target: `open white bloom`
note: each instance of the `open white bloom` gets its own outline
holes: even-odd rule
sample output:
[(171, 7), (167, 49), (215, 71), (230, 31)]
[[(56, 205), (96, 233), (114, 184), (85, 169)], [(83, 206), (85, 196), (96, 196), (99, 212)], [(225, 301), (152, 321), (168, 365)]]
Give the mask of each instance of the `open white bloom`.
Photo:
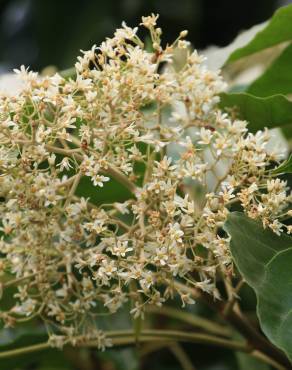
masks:
[[(290, 198), (287, 194), (287, 184), (270, 176), (270, 169), (274, 164), (275, 154), (269, 154), (266, 148), (269, 137), (268, 132), (247, 133), (246, 121), (234, 120), (218, 109), (219, 93), (226, 87), (219, 73), (207, 70), (200, 55), (187, 49), (184, 68), (177, 70), (171, 61), (176, 46), (185, 48), (188, 44), (178, 41), (187, 34), (183, 31), (177, 41), (164, 49), (160, 43), (161, 30), (156, 28), (157, 16), (142, 17), (142, 25), (151, 31), (153, 51), (147, 51), (138, 36), (138, 29), (125, 25), (99, 46), (81, 54), (76, 64), (76, 78), (65, 79), (58, 75), (42, 79), (24, 67), (15, 72), (25, 81), (25, 88), (16, 97), (0, 96), (1, 131), (0, 136), (0, 171), (1, 265), (9, 277), (18, 279), (19, 289), (12, 307), (0, 315), (8, 326), (20, 319), (39, 315), (50, 329), (51, 343), (59, 347), (69, 342), (74, 343), (80, 336), (93, 337), (98, 332), (91, 326), (99, 314), (116, 312), (128, 299), (137, 303), (131, 312), (136, 317), (144, 314), (146, 304), (162, 305), (173, 293), (179, 294), (183, 305), (193, 302), (177, 283), (178, 279), (218, 297), (215, 281), (217, 267), (224, 273), (231, 267), (228, 236), (221, 231), (228, 214), (234, 205), (278, 234), (286, 229), (280, 218), (287, 215)], [(99, 348), (109, 346), (110, 342), (99, 332)], [(217, 163), (223, 163), (224, 172), (218, 173)], [(174, 146), (178, 149), (176, 157), (169, 150)], [(169, 64), (161, 73), (161, 62)], [(182, 115), (177, 112), (178, 104), (182, 109)], [(210, 190), (210, 177), (214, 181)]]

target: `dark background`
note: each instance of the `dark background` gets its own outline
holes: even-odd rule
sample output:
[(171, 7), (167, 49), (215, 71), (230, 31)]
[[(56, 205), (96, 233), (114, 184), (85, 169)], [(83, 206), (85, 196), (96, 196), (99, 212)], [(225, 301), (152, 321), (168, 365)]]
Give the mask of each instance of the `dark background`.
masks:
[(55, 65), (59, 70), (72, 66), (80, 49), (89, 49), (94, 42), (98, 44), (106, 37), (110, 37), (124, 19), (130, 27), (137, 25), (140, 21), (141, 15), (147, 15), (152, 12), (161, 14), (159, 23), (164, 32), (164, 40), (173, 40), (182, 29), (189, 29), (189, 34), (188, 38), (196, 48), (201, 49), (209, 45), (215, 45), (224, 46), (231, 42), (240, 30), (246, 29), (269, 18), (277, 7), (289, 3), (289, 1), (271, 0), (84, 0), (80, 1), (74, 0), (0, 0), (0, 74), (24, 64), (38, 71), (49, 65)]

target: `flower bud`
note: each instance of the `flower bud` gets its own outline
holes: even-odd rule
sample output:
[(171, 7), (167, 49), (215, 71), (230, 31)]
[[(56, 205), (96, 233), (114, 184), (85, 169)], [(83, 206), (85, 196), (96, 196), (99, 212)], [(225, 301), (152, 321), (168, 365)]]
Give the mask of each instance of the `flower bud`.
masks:
[(180, 37), (183, 38), (187, 36), (188, 35), (188, 31), (186, 30), (184, 30), (180, 32)]

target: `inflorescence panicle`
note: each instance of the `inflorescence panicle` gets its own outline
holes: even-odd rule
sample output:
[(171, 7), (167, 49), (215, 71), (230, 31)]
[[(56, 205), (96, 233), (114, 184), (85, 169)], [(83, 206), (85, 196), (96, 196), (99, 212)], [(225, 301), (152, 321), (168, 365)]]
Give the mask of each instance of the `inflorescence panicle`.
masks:
[[(290, 198), (285, 182), (273, 176), (269, 168), (280, 160), (279, 153), (268, 151), (269, 131), (248, 133), (246, 122), (232, 118), (218, 109), (219, 95), (226, 87), (219, 72), (213, 72), (204, 67), (204, 59), (183, 39), (188, 32), (182, 31), (174, 44), (161, 45), (162, 30), (156, 26), (158, 16), (142, 17), (142, 25), (148, 29), (152, 42), (147, 49), (138, 35), (138, 27), (130, 28), (125, 24), (98, 47), (94, 45), (91, 50), (83, 52), (75, 64), (76, 78), (66, 79), (57, 74), (51, 77), (40, 77), (22, 66), (16, 73), (22, 78), (25, 87), (14, 97), (0, 95), (0, 181), (1, 247), (0, 268), (3, 282), (3, 294), (13, 294), (14, 304), (0, 315), (7, 327), (37, 317), (41, 318), (47, 327), (51, 344), (57, 346), (98, 337), (100, 349), (111, 344), (98, 329), (98, 315), (115, 312), (128, 301), (134, 302), (131, 311), (134, 317), (143, 316), (147, 305), (159, 305), (178, 294), (183, 305), (193, 303), (192, 298), (174, 282), (178, 280), (219, 298), (216, 282), (216, 271), (232, 274), (228, 235), (221, 230), (229, 211), (234, 205), (278, 234), (284, 231), (292, 232), (280, 220), (287, 215)], [(117, 189), (110, 201), (96, 201), (89, 194), (102, 194), (112, 182)], [(173, 54), (182, 49), (185, 61), (181, 68), (175, 68)]]

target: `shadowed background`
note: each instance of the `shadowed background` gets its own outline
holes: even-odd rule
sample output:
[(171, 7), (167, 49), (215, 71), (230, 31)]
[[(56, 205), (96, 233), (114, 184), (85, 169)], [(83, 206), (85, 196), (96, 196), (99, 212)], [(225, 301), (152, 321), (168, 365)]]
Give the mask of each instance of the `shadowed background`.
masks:
[(211, 45), (224, 46), (231, 42), (240, 30), (246, 29), (269, 18), (276, 8), (289, 2), (276, 0), (193, 0), (85, 0), (79, 1), (41, 0), (9, 0), (0, 2), (0, 74), (24, 64), (38, 71), (49, 65), (54, 65), (58, 68), (63, 69), (72, 66), (80, 49), (89, 49), (94, 42), (98, 44), (106, 37), (110, 37), (123, 19), (131, 26), (137, 25), (140, 21), (141, 15), (147, 15), (152, 12), (160, 14), (159, 24), (164, 32), (164, 40), (173, 40), (182, 29), (189, 29), (189, 34), (188, 38), (196, 48), (201, 49)]

